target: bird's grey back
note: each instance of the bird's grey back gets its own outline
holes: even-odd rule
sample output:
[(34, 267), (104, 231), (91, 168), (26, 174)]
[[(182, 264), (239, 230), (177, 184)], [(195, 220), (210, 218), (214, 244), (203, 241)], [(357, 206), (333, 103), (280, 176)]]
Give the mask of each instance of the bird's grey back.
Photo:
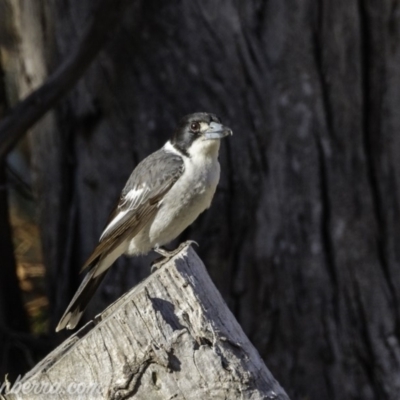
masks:
[(140, 162), (132, 173), (125, 186), (122, 192), (123, 197), (133, 189), (142, 187), (145, 185), (151, 185), (150, 190), (155, 189), (160, 186), (164, 186), (166, 182), (174, 181), (183, 173), (184, 163), (182, 157), (176, 154), (160, 149), (150, 155)]

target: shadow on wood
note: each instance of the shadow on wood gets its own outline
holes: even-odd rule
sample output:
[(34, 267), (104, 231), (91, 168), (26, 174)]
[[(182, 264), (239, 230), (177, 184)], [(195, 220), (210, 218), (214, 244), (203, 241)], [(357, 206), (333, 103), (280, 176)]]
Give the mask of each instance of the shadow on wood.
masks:
[[(143, 282), (131, 290), (51, 353), (20, 381), (21, 387), (25, 382), (37, 388), (41, 385), (48, 390), (55, 388), (52, 399), (74, 398), (89, 399), (97, 398), (120, 399), (268, 399), (288, 400), (288, 396), (273, 377), (235, 319), (212, 282), (203, 264), (192, 248), (186, 248)], [(7, 399), (34, 398), (33, 389), (29, 396), (18, 394), (7, 394)]]

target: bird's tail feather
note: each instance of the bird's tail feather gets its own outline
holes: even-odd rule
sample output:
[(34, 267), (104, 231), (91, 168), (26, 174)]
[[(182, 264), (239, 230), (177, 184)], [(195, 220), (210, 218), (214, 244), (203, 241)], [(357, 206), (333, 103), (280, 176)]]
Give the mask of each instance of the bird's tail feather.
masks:
[(74, 329), (78, 323), (82, 315), (93, 295), (102, 281), (106, 274), (108, 269), (94, 277), (97, 268), (93, 268), (86, 276), (82, 282), (75, 295), (68, 306), (65, 312), (56, 328), (56, 332), (57, 332), (65, 328), (70, 329)]

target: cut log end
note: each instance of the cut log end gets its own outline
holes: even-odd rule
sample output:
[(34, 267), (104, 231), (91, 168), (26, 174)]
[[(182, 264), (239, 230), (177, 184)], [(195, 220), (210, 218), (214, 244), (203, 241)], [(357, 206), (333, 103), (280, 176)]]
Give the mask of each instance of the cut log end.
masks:
[[(285, 400), (289, 398), (273, 377), (235, 319), (212, 282), (203, 264), (192, 248), (184, 248), (163, 267), (119, 299), (93, 320), (56, 349), (23, 378), (21, 382), (60, 384), (64, 390), (63, 394), (54, 392), (53, 399), (64, 399), (71, 382), (79, 383), (85, 393), (75, 394), (74, 398), (143, 399), (276, 399)], [(14, 393), (16, 399), (27, 398)]]

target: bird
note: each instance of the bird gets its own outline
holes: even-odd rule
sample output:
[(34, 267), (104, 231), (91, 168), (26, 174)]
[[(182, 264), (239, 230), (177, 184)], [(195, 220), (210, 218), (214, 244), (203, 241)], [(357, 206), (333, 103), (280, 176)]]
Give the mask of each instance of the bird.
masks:
[(149, 155), (138, 164), (131, 174), (122, 191), (117, 205), (111, 213), (97, 245), (80, 271), (89, 270), (59, 322), (55, 332), (65, 329), (74, 329), (78, 323), (90, 300), (111, 266), (121, 255), (134, 256), (144, 255), (153, 250), (167, 258), (173, 256), (175, 252), (169, 252), (162, 247), (175, 239), (190, 225), (194, 222), (201, 213), (210, 207), (220, 178), (220, 165), (218, 159), (221, 139), (232, 134), (232, 130), (222, 124), (220, 120), (214, 113), (198, 112), (182, 117), (171, 137), (162, 148)]

